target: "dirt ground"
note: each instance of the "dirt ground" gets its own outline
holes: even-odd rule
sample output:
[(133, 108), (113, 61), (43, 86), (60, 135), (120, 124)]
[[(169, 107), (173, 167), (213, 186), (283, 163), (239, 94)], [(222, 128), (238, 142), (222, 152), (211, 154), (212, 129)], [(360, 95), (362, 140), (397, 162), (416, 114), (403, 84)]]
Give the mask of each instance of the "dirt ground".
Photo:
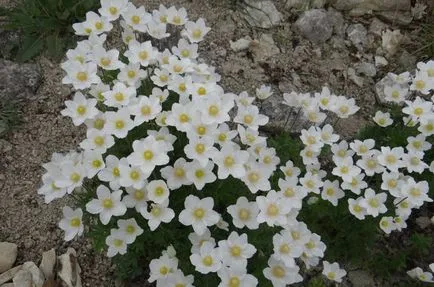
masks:
[[(201, 57), (206, 62), (217, 67), (217, 71), (222, 75), (222, 84), (225, 90), (237, 93), (246, 90), (251, 92), (262, 84), (271, 84), (275, 92), (274, 98), (265, 104), (265, 110), (277, 126), (286, 118), (285, 108), (280, 104), (282, 93), (291, 91), (308, 92), (320, 91), (322, 86), (328, 85), (334, 93), (354, 97), (362, 110), (359, 115), (339, 127), (342, 134), (351, 134), (367, 119), (376, 103), (376, 99), (373, 84), (382, 78), (387, 71), (402, 71), (413, 64), (414, 55), (405, 56), (399, 55), (385, 68), (378, 68), (376, 77), (366, 78), (367, 83), (362, 87), (357, 86), (346, 76), (347, 68), (360, 60), (360, 52), (349, 44), (345, 36), (337, 36), (332, 40), (320, 45), (314, 45), (293, 31), (291, 27), (298, 15), (286, 9), (283, 0), (273, 1), (283, 16), (283, 21), (278, 25), (269, 29), (255, 28), (251, 26), (244, 20), (242, 10), (230, 0), (176, 0), (170, 1), (136, 0), (134, 4), (143, 4), (149, 10), (158, 7), (159, 3), (185, 7), (189, 14), (190, 19), (205, 18), (212, 30), (202, 47)], [(64, 152), (76, 148), (84, 136), (84, 130), (76, 128), (70, 120), (61, 116), (60, 112), (64, 107), (64, 101), (72, 97), (70, 89), (61, 84), (63, 73), (58, 64), (43, 57), (39, 57), (36, 61), (41, 67), (43, 75), (43, 81), (36, 94), (36, 100), (28, 101), (23, 108), (23, 124), (0, 141), (0, 241), (10, 241), (19, 245), (19, 263), (27, 261), (40, 262), (42, 252), (54, 247), (60, 252), (64, 252), (68, 246), (77, 249), (79, 262), (83, 269), (82, 278), (85, 286), (114, 286), (113, 268), (104, 254), (96, 254), (92, 249), (90, 243), (83, 238), (66, 244), (63, 240), (63, 235), (57, 224), (61, 215), (61, 208), (68, 203), (67, 197), (47, 205), (36, 192), (40, 184), (43, 171), (41, 164), (48, 162), (53, 152)], [(251, 51), (235, 52), (230, 49), (230, 40), (234, 41), (246, 36), (260, 40), (263, 34), (271, 35), (279, 52), (268, 57)], [(344, 28), (352, 23), (361, 23), (368, 29), (374, 17), (369, 16), (351, 18), (344, 16)], [(407, 37), (409, 44), (418, 28), (417, 23), (401, 27), (389, 23), (385, 26), (400, 28)], [(380, 36), (371, 35), (372, 40), (366, 46), (365, 54), (373, 54), (382, 41)]]

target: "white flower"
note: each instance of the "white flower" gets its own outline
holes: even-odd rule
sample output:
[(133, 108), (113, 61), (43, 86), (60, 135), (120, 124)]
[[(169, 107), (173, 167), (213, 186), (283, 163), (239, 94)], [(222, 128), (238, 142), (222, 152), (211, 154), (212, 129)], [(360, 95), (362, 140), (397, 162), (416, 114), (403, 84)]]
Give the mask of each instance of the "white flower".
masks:
[(125, 214), (126, 210), (125, 204), (121, 202), (122, 190), (118, 190), (111, 193), (107, 187), (101, 185), (96, 189), (97, 199), (93, 199), (86, 204), (86, 209), (89, 213), (94, 214), (98, 214), (101, 221), (104, 225), (108, 224), (112, 216), (121, 216)]
[(125, 56), (129, 59), (129, 62), (135, 64), (140, 62), (141, 66), (146, 67), (155, 62), (156, 60), (157, 55), (158, 51), (152, 45), (151, 41), (147, 41), (143, 43), (140, 43), (136, 41), (131, 41), (128, 46), (129, 49), (125, 52)]
[(403, 163), (402, 158), (404, 154), (404, 149), (401, 147), (395, 147), (391, 149), (390, 147), (381, 147), (381, 152), (378, 156), (378, 162), (389, 170), (393, 172), (398, 172), (399, 168), (403, 167)]
[(118, 82), (113, 86), (112, 90), (103, 93), (103, 95), (105, 99), (104, 104), (108, 106), (115, 107), (119, 108), (123, 106), (127, 106), (136, 96), (136, 89), (133, 87), (127, 87), (124, 83), (120, 82)]
[(408, 86), (408, 84), (411, 80), (411, 76), (409, 72), (404, 72), (398, 75), (393, 73), (388, 73), (387, 75), (392, 81), (401, 86)]
[(174, 55), (178, 56), (179, 58), (194, 59), (198, 57), (198, 45), (196, 44), (191, 44), (187, 41), (186, 40), (181, 38), (178, 42), (178, 46), (176, 46), (172, 47), (172, 51)]
[(239, 146), (235, 144), (231, 144), (227, 143), (222, 146), (219, 152), (214, 153), (213, 160), (218, 167), (218, 179), (226, 179), (230, 174), (235, 178), (239, 178), (243, 177), (246, 173), (245, 165), (249, 159), (249, 155), (247, 151), (242, 151)]
[(424, 154), (423, 152), (409, 152), (408, 154), (404, 154), (403, 157), (403, 161), (406, 168), (409, 173), (414, 172), (421, 174), (428, 166), (423, 160)]
[(106, 121), (104, 125), (104, 132), (108, 134), (112, 134), (118, 138), (125, 138), (130, 130), (135, 126), (132, 120), (129, 112), (127, 108), (123, 108), (115, 112), (110, 111), (105, 113), (106, 117)]
[(256, 89), (256, 97), (261, 100), (264, 100), (270, 97), (273, 93), (270, 86), (267, 86), (263, 85), (258, 89)]
[(173, 6), (169, 8), (167, 12), (167, 22), (174, 25), (181, 26), (185, 24), (188, 19), (187, 18), (187, 13), (185, 8), (181, 8), (178, 10)]
[(96, 107), (97, 100), (93, 99), (86, 99), (81, 92), (76, 92), (72, 101), (65, 101), (66, 108), (60, 112), (64, 116), (68, 116), (72, 118), (74, 125), (78, 126), (85, 122), (85, 121), (89, 119), (93, 119), (98, 113), (98, 109)]
[(189, 275), (185, 276), (182, 271), (178, 269), (172, 273), (170, 273), (166, 281), (162, 283), (159, 283), (162, 281), (157, 281), (157, 287), (194, 287), (193, 284), (194, 280), (193, 275)]
[(387, 234), (390, 234), (394, 229), (395, 231), (396, 227), (393, 217), (387, 216), (389, 217), (382, 217), (379, 223), (380, 228)]
[(266, 138), (264, 137), (259, 136), (259, 134), (258, 130), (256, 130), (249, 128), (245, 129), (242, 125), (238, 125), (237, 130), (238, 131), (241, 142), (243, 144), (250, 146), (254, 146), (266, 142)]
[(123, 255), (127, 253), (127, 244), (125, 240), (125, 235), (122, 231), (114, 229), (111, 229), (110, 235), (107, 237), (105, 241), (108, 246), (107, 256), (109, 257), (113, 257), (117, 254)]
[(139, 212), (143, 209), (147, 209), (147, 190), (144, 188), (138, 189), (130, 187), (126, 188), (127, 195), (123, 197), (122, 201), (125, 204), (127, 208), (135, 208), (136, 211)]
[(83, 164), (87, 172), (87, 176), (88, 178), (92, 178), (100, 171), (105, 168), (105, 164), (101, 153), (96, 151), (89, 150), (84, 152), (83, 157)]
[(117, 222), (119, 229), (123, 234), (124, 232), (125, 243), (130, 244), (134, 242), (138, 236), (139, 236), (143, 233), (143, 229), (139, 226), (134, 218), (133, 218), (125, 220), (121, 219), (120, 218)]
[(236, 130), (230, 130), (228, 125), (225, 123), (219, 125), (217, 130), (215, 134), (215, 142), (221, 146), (222, 146), (225, 144), (229, 144), (233, 143), (232, 141), (237, 135), (238, 134)]
[(367, 139), (363, 141), (357, 140), (353, 140), (355, 141), (350, 143), (350, 147), (357, 155), (362, 156), (366, 155), (367, 153), (375, 147), (375, 141), (372, 139)]
[(338, 97), (338, 98), (334, 103), (332, 107), (332, 111), (336, 113), (336, 115), (340, 118), (347, 118), (352, 115), (356, 113), (360, 108), (355, 104), (355, 99), (352, 98), (348, 99), (344, 97)]
[(264, 165), (254, 162), (248, 162), (248, 167), (245, 176), (240, 179), (247, 185), (247, 186), (252, 193), (256, 193), (260, 190), (261, 191), (267, 191), (271, 189), (270, 182), (268, 179), (271, 175), (272, 171), (264, 167)]
[(422, 133), (425, 136), (430, 136), (434, 134), (434, 116), (433, 115), (421, 118), (419, 128), (418, 126), (418, 131)]
[(250, 97), (246, 91), (242, 92), (235, 98), (236, 103), (238, 107), (245, 107), (250, 106), (255, 99), (254, 97)]
[(256, 218), (259, 213), (259, 209), (256, 202), (249, 202), (246, 197), (238, 197), (236, 204), (228, 206), (227, 209), (228, 213), (232, 216), (234, 226), (241, 229), (245, 226), (250, 229), (258, 229), (259, 224)]
[(404, 197), (407, 197), (408, 201), (415, 206), (420, 207), (425, 202), (430, 202), (434, 201), (428, 196), (429, 188), (429, 186), (427, 181), (421, 181), (417, 182), (412, 178), (408, 178), (406, 182), (404, 183), (402, 187), (401, 192)]
[(288, 267), (281, 261), (278, 260), (271, 256), (268, 262), (268, 267), (263, 270), (263, 273), (266, 278), (271, 281), (274, 287), (285, 287), (291, 284), (303, 281), (303, 277), (299, 273), (299, 266)]
[(166, 184), (163, 180), (154, 180), (149, 182), (146, 186), (147, 194), (148, 199), (156, 203), (161, 204), (169, 198), (169, 194), (170, 194), (169, 190)]
[(146, 179), (148, 178), (149, 174), (144, 174), (140, 168), (140, 167), (135, 166), (131, 166), (126, 162), (121, 162), (123, 163), (119, 165), (120, 176), (119, 181), (120, 186), (125, 187), (132, 187), (136, 189), (140, 189), (143, 188), (146, 183)]
[(88, 36), (92, 34), (96, 34), (98, 35), (102, 33), (110, 31), (113, 27), (113, 26), (106, 17), (101, 17), (96, 13), (92, 11), (86, 13), (86, 21), (80, 23), (76, 23), (72, 25), (72, 26), (75, 31), (76, 35), (84, 36)]
[(368, 188), (367, 190), (366, 188), (364, 195), (364, 199), (360, 202), (360, 206), (366, 209), (366, 213), (373, 216), (373, 217), (377, 217), (378, 215), (386, 212), (387, 210), (386, 206), (384, 204), (387, 198), (387, 194), (385, 193), (380, 193), (376, 194), (375, 191), (370, 188)]
[(127, 24), (133, 29), (143, 33), (147, 32), (147, 24), (152, 20), (152, 16), (148, 13), (146, 12), (144, 7), (142, 5), (138, 8), (135, 7), (132, 3), (128, 3), (127, 8), (122, 14), (123, 17), (126, 23)]
[(121, 14), (125, 12), (128, 2), (128, 0), (101, 0), (101, 7), (98, 11), (102, 16), (107, 18), (109, 21), (113, 21), (118, 19)]
[(117, 189), (120, 187), (119, 180), (121, 176), (120, 170), (119, 168), (119, 164), (128, 165), (127, 160), (123, 157), (120, 161), (116, 156), (110, 155), (108, 155), (105, 159), (105, 168), (98, 173), (98, 179), (105, 182), (109, 182), (110, 186), (113, 190)]
[(82, 221), (83, 211), (79, 208), (78, 208), (74, 210), (67, 206), (63, 207), (63, 217), (61, 221), (59, 223), (59, 227), (63, 230), (65, 231), (65, 241), (69, 241), (73, 239), (73, 238), (77, 236), (81, 236), (83, 234), (84, 228)]
[(246, 270), (242, 268), (230, 267), (222, 267), (217, 273), (221, 281), (218, 287), (236, 286), (241, 287), (254, 287), (258, 285), (258, 280), (252, 275), (246, 274)]
[(401, 193), (402, 181), (400, 178), (401, 174), (396, 172), (392, 172), (388, 173), (389, 172), (384, 172), (382, 175), (382, 180), (381, 189), (384, 190), (389, 191), (392, 196), (397, 197), (401, 197), (402, 195)]
[(189, 185), (193, 182), (189, 180), (186, 175), (187, 173), (187, 168), (186, 170), (187, 163), (185, 159), (184, 158), (180, 158), (175, 161), (175, 162), (173, 166), (167, 166), (163, 168), (160, 170), (161, 174), (161, 175), (167, 182), (168, 187), (172, 190), (173, 190), (177, 189), (183, 185)]
[(177, 138), (176, 136), (172, 135), (167, 127), (163, 127), (158, 130), (147, 130), (147, 132), (148, 136), (152, 136), (158, 141), (162, 144), (166, 144), (166, 150), (168, 151), (172, 151), (173, 149), (173, 145)]
[(217, 272), (222, 266), (221, 257), (218, 248), (214, 248), (213, 244), (209, 242), (204, 242), (200, 248), (199, 253), (195, 253), (190, 256), (191, 263), (195, 266), (195, 270), (203, 274), (207, 274), (210, 272)]
[(146, 207), (141, 209), (140, 212), (144, 218), (148, 220), (148, 224), (151, 231), (153, 231), (162, 223), (160, 222), (169, 223), (173, 219), (175, 215), (174, 211), (170, 208), (168, 207), (169, 201), (167, 198), (165, 201), (160, 204), (153, 204), (151, 205), (151, 209), (149, 212)]
[(338, 134), (334, 134), (334, 132), (333, 127), (329, 124), (327, 124), (322, 127), (323, 128), (318, 128), (318, 130), (320, 133), (320, 137), (321, 141), (325, 144), (331, 145), (336, 142), (338, 141), (340, 136)]
[(67, 193), (70, 194), (76, 187), (80, 187), (82, 185), (83, 181), (86, 176), (86, 170), (82, 164), (76, 164), (66, 161), (68, 162), (63, 163), (61, 169), (61, 175), (55, 179), (53, 184), (58, 188), (67, 188)]
[(167, 37), (171, 35), (168, 33), (167, 32), (167, 25), (162, 23), (159, 23), (154, 21), (150, 21), (147, 25), (147, 33), (152, 37), (156, 39), (162, 39)]
[(379, 164), (378, 159), (380, 152), (376, 150), (372, 150), (367, 153), (367, 154), (363, 155), (361, 159), (357, 161), (356, 165), (360, 167), (363, 169), (367, 176), (372, 176), (376, 173), (381, 173), (386, 169), (381, 165)]
[(215, 239), (211, 237), (211, 232), (208, 230), (210, 229), (206, 229), (204, 233), (201, 235), (196, 234), (198, 233), (193, 232), (188, 235), (188, 238), (192, 245), (191, 249), (191, 253), (199, 253), (200, 251), (200, 247), (206, 242), (210, 242), (214, 247), (216, 244)]
[(289, 207), (293, 209), (301, 209), (302, 205), (302, 199), (306, 197), (307, 195), (307, 190), (296, 184), (298, 183), (297, 179), (286, 179), (288, 180), (279, 179), (278, 184), (279, 187), (281, 191), (278, 193), (282, 195), (282, 199), (286, 202), (285, 204)]
[(189, 42), (196, 43), (202, 41), (207, 33), (211, 30), (210, 28), (205, 26), (205, 22), (204, 19), (200, 18), (195, 22), (188, 21), (185, 25), (185, 30), (183, 31), (183, 35), (184, 35), (191, 41)]
[(157, 115), (161, 112), (162, 108), (158, 99), (152, 98), (152, 99), (145, 96), (139, 96), (139, 98), (132, 104), (129, 107), (131, 114), (135, 116), (134, 119), (134, 125), (137, 126), (145, 122), (149, 122), (151, 120), (155, 119)]
[(141, 84), (141, 80), (147, 77), (147, 72), (141, 69), (140, 68), (140, 63), (135, 63), (137, 64), (130, 63), (120, 70), (120, 72), (117, 77), (118, 80), (127, 84), (130, 86), (138, 88)]
[(88, 62), (90, 63), (79, 64), (81, 63), (72, 63), (63, 67), (67, 74), (62, 80), (62, 84), (72, 84), (75, 90), (83, 90), (89, 88), (94, 84), (99, 84), (101, 81), (97, 74), (97, 65), (94, 63)]
[(342, 278), (348, 273), (345, 270), (340, 268), (338, 263), (335, 263), (337, 262), (331, 264), (327, 261), (323, 261), (323, 266), (324, 266), (322, 274), (328, 278), (329, 280), (334, 281), (339, 283), (342, 282)]
[(166, 255), (162, 255), (160, 258), (151, 260), (150, 265), (149, 263), (150, 275), (148, 281), (152, 283), (153, 282), (157, 280), (159, 281), (162, 280), (161, 284), (162, 283), (166, 283), (170, 275), (178, 269), (178, 259), (174, 258), (170, 258), (166, 253)]
[(125, 66), (125, 64), (118, 59), (119, 55), (119, 51), (115, 49), (114, 49), (107, 51), (104, 48), (100, 46), (101, 47), (95, 47), (92, 51), (93, 58), (94, 60), (97, 64), (99, 66), (105, 70), (116, 70), (121, 68)]
[(66, 187), (60, 188), (56, 185), (54, 177), (58, 175), (61, 176), (60, 172), (58, 172), (54, 175), (53, 175), (49, 173), (43, 174), (42, 179), (43, 185), (38, 189), (37, 193), (44, 196), (45, 203), (49, 203), (56, 199), (61, 198), (67, 194), (68, 190)]
[(428, 282), (432, 283), (433, 281), (433, 277), (432, 273), (428, 272), (424, 272), (420, 267), (417, 267), (406, 272), (412, 278), (417, 279), (424, 282)]
[(407, 138), (408, 145), (406, 147), (407, 150), (410, 151), (419, 152), (423, 152), (428, 150), (431, 149), (432, 145), (432, 144), (426, 141), (426, 137), (422, 134), (420, 134), (415, 137), (410, 136), (410, 137)]
[(343, 181), (341, 185), (342, 189), (347, 190), (349, 190), (354, 193), (358, 195), (360, 194), (363, 189), (367, 188), (368, 184), (363, 180), (365, 178), (365, 174), (361, 173), (352, 178), (352, 180), (348, 182), (344, 181)]
[(281, 232), (274, 235), (273, 238), (273, 243), (274, 257), (278, 260), (282, 261), (287, 267), (291, 267), (296, 266), (295, 259), (301, 256), (304, 251), (302, 245), (295, 243), (290, 232), (287, 230), (282, 230)]
[(189, 143), (184, 147), (184, 151), (187, 157), (200, 163), (203, 168), (209, 163), (209, 158), (218, 151), (214, 146), (213, 148), (214, 140), (209, 137), (204, 137), (200, 138), (198, 137), (189, 138)]
[(284, 174), (285, 175), (285, 179), (287, 180), (295, 178), (298, 178), (301, 172), (299, 168), (294, 166), (293, 162), (290, 160), (288, 160), (285, 165), (286, 166), (281, 166), (280, 169)]
[(333, 159), (335, 162), (339, 160), (339, 159), (343, 159), (348, 157), (352, 157), (354, 154), (354, 152), (355, 151), (347, 149), (349, 148), (347, 141), (343, 140), (337, 144), (335, 144), (331, 145), (331, 150), (333, 154)]
[(148, 136), (141, 140), (135, 140), (132, 145), (133, 151), (127, 158), (129, 163), (134, 166), (140, 167), (143, 173), (147, 174), (147, 175), (151, 174), (155, 167), (167, 164), (169, 162), (169, 158), (167, 154), (167, 145), (162, 145), (152, 136)]
[(235, 103), (231, 100), (224, 100), (215, 94), (211, 94), (211, 95), (207, 97), (199, 102), (199, 108), (201, 112), (201, 117), (202, 121), (206, 124), (218, 123), (219, 124), (229, 121), (230, 118), (228, 113), (233, 107)]
[(419, 97), (418, 97), (413, 101), (407, 101), (405, 102), (407, 106), (402, 109), (402, 112), (411, 116), (417, 119), (418, 119), (422, 118), (428, 114), (432, 113), (433, 103), (429, 101), (425, 101), (425, 100)]
[(394, 85), (390, 86), (386, 85), (384, 88), (385, 100), (390, 102), (399, 103), (404, 102), (408, 94), (408, 86), (404, 88), (400, 85)]
[(234, 230), (226, 240), (222, 240), (218, 242), (218, 249), (221, 255), (222, 261), (225, 266), (240, 268), (246, 268), (247, 264), (247, 260), (253, 256), (256, 252), (256, 248), (252, 245), (248, 243), (247, 234), (238, 235)]
[(303, 178), (300, 178), (300, 182), (302, 186), (306, 189), (307, 192), (314, 192), (312, 193), (320, 194), (320, 188), (323, 187), (324, 184), (321, 179), (317, 174), (312, 174), (311, 172), (307, 172)]
[(417, 91), (425, 95), (428, 95), (433, 88), (434, 86), (434, 78), (429, 76), (427, 72), (423, 71), (416, 71), (416, 74), (410, 87), (410, 91), (411, 90)]
[(386, 127), (392, 125), (393, 123), (393, 121), (390, 116), (390, 113), (384, 113), (378, 110), (373, 118), (374, 122), (378, 124), (378, 125), (382, 127)]
[(258, 205), (260, 212), (256, 220), (260, 223), (266, 222), (270, 226), (276, 226), (274, 225), (282, 226), (287, 223), (287, 219), (286, 215), (290, 212), (290, 207), (285, 204), (285, 201), (282, 201), (282, 195), (271, 189), (266, 196), (260, 196), (256, 197), (256, 201)]
[(236, 123), (240, 123), (256, 131), (259, 127), (267, 124), (269, 120), (267, 116), (259, 114), (259, 110), (257, 106), (252, 105), (250, 106), (244, 107), (240, 107), (236, 116), (233, 121)]
[(96, 129), (88, 129), (87, 132), (87, 138), (80, 143), (80, 147), (84, 149), (85, 150), (93, 150), (102, 154), (106, 152), (108, 148), (112, 147), (115, 144), (114, 139), (111, 135), (106, 134), (103, 132)]
[(353, 164), (353, 160), (352, 157), (348, 157), (343, 159), (339, 159), (335, 161), (336, 167), (332, 170), (332, 174), (340, 177), (345, 181), (349, 182), (361, 172), (361, 169)]
[(356, 199), (357, 200), (351, 198), (349, 199), (348, 200), (348, 206), (350, 213), (360, 220), (366, 219), (365, 218), (366, 214), (367, 216), (366, 210), (361, 204), (362, 201), (364, 200), (363, 197), (360, 197)]
[(204, 186), (208, 183), (213, 183), (216, 179), (216, 177), (212, 171), (214, 166), (214, 164), (212, 161), (208, 161), (206, 165), (202, 166), (198, 161), (195, 160), (189, 163), (188, 162), (186, 176), (188, 180), (194, 184), (197, 190), (202, 190)]
[(310, 257), (316, 256), (318, 257), (322, 257), (324, 256), (324, 252), (326, 248), (325, 244), (321, 241), (321, 237), (317, 234), (315, 233), (311, 233), (308, 240), (304, 245), (304, 251), (303, 253)]
[(344, 197), (345, 193), (339, 188), (339, 181), (337, 180), (331, 182), (327, 179), (324, 183), (323, 189), (321, 195), (322, 199), (330, 201), (334, 206), (338, 206), (338, 201), (339, 199)]
[(214, 201), (213, 198), (209, 197), (201, 199), (192, 195), (188, 195), (184, 202), (185, 209), (181, 211), (179, 215), (179, 219), (180, 223), (187, 226), (191, 224), (195, 232), (201, 235), (206, 231), (206, 227), (211, 226), (217, 223), (220, 219), (220, 215), (212, 209), (214, 205)]

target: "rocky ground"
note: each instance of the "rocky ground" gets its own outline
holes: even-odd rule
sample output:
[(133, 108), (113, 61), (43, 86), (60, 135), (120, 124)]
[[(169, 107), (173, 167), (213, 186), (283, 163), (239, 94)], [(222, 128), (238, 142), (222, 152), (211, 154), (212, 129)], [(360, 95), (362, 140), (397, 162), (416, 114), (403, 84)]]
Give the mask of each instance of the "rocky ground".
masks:
[[(212, 30), (202, 47), (202, 60), (215, 66), (222, 77), (222, 84), (226, 90), (238, 93), (244, 90), (251, 91), (262, 84), (270, 84), (276, 94), (264, 103), (264, 110), (272, 119), (272, 125), (282, 126), (288, 111), (281, 103), (283, 92), (309, 92), (320, 91), (325, 84), (335, 93), (354, 97), (362, 110), (358, 115), (339, 127), (341, 134), (350, 135), (370, 116), (373, 108), (379, 101), (375, 91), (375, 84), (389, 71), (400, 72), (413, 69), (417, 60), (423, 58), (423, 52), (416, 51), (421, 24), (428, 21), (427, 16), (419, 15), (414, 2), (407, 0), (372, 1), (366, 0), (290, 0), (260, 1), (220, 0), (216, 1), (190, 0), (134, 0), (135, 4), (144, 4), (148, 10), (158, 7), (159, 3), (186, 7), (191, 19), (205, 18)], [(39, 264), (42, 252), (55, 248), (63, 254), (69, 246), (75, 248), (82, 270), (83, 286), (111, 286), (115, 284), (112, 274), (113, 270), (108, 259), (92, 251), (90, 243), (83, 239), (68, 243), (63, 242), (63, 235), (56, 225), (61, 213), (61, 207), (68, 203), (68, 199), (62, 199), (47, 206), (36, 193), (43, 170), (41, 164), (49, 161), (53, 152), (61, 152), (76, 148), (83, 137), (83, 131), (73, 126), (72, 122), (59, 114), (65, 100), (71, 98), (71, 91), (60, 83), (63, 75), (58, 63), (49, 60), (42, 56), (30, 64), (23, 65), (0, 59), (0, 101), (10, 97), (18, 97), (22, 103), (22, 126), (0, 139), (0, 241), (15, 242), (18, 246), (17, 264), (29, 261)], [(387, 30), (396, 31), (391, 41), (384, 38), (382, 33)]]

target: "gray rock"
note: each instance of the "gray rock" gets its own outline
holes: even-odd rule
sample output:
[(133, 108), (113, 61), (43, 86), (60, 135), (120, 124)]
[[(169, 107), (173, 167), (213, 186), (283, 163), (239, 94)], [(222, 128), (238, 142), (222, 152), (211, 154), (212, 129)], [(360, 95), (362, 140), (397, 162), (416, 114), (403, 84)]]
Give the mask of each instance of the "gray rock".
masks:
[(416, 65), (417, 59), (416, 55), (410, 54), (408, 51), (404, 50), (400, 56), (398, 60), (400, 66), (403, 70), (407, 71), (411, 71)]
[(53, 278), (54, 276), (54, 271), (56, 263), (57, 258), (56, 257), (56, 253), (54, 248), (50, 250), (43, 253), (41, 263), (39, 267), (42, 272), (43, 272), (44, 276), (47, 280)]
[(13, 279), (14, 276), (22, 269), (22, 265), (20, 265), (13, 268), (12, 268), (5, 272), (1, 274), (0, 273), (0, 286), (4, 287), (1, 284), (3, 284)]
[(252, 39), (248, 36), (245, 37), (240, 39), (239, 39), (236, 41), (230, 41), (230, 45), (231, 49), (235, 52), (239, 52), (248, 49), (250, 44), (252, 41)]
[(362, 77), (360, 77), (356, 74), (356, 70), (352, 68), (348, 68), (347, 74), (348, 78), (349, 79), (354, 82), (357, 86), (362, 87), (363, 87), (364, 81)]
[(351, 286), (358, 287), (371, 287), (376, 286), (375, 281), (372, 275), (365, 271), (359, 270), (355, 270), (357, 271), (352, 271), (348, 272), (348, 277), (349, 281), (354, 285)]
[(287, 9), (291, 9), (293, 8), (302, 10), (301, 9), (309, 8), (307, 7), (309, 3), (307, 1), (303, 0), (286, 0), (285, 6)]
[(82, 285), (80, 276), (81, 270), (77, 260), (76, 251), (69, 247), (66, 253), (58, 257), (59, 264), (60, 268), (57, 274), (59, 279), (65, 286), (70, 287), (81, 287)]
[(333, 30), (333, 23), (329, 17), (326, 11), (322, 9), (312, 9), (314, 10), (307, 11), (302, 14), (294, 24), (294, 29), (298, 32), (304, 37), (316, 44), (323, 43), (328, 40), (332, 36)]
[(421, 217), (416, 218), (416, 223), (421, 229), (425, 229), (432, 224), (430, 218), (425, 216), (421, 216)]
[(388, 11), (387, 11), (383, 11), (375, 13), (378, 17), (386, 22), (396, 25), (404, 25), (402, 26), (408, 25), (412, 22), (413, 18), (411, 12)]
[(345, 33), (345, 20), (341, 12), (338, 11), (332, 8), (329, 8), (327, 12), (327, 14), (329, 18), (333, 25), (333, 29), (334, 33), (340, 36), (343, 36)]
[(369, 33), (371, 33), (377, 36), (382, 36), (382, 32), (387, 30), (388, 26), (388, 25), (381, 21), (377, 18), (374, 18), (371, 23), (369, 27)]
[(411, 0), (337, 0), (332, 4), (336, 9), (341, 10), (348, 11), (356, 9), (360, 11), (364, 11), (364, 13), (368, 13), (372, 11), (395, 11), (399, 10), (406, 11), (410, 11), (411, 7)]
[(379, 67), (383, 67), (388, 65), (388, 63), (387, 59), (381, 56), (375, 56), (375, 66)]
[(349, 39), (355, 47), (359, 50), (363, 50), (367, 43), (367, 30), (362, 24), (358, 23), (359, 24), (354, 24), (350, 25), (347, 29), (347, 34)]
[(246, 0), (245, 12), (244, 17), (248, 23), (252, 26), (263, 28), (270, 28), (280, 23), (282, 17), (280, 13), (275, 6), (271, 0), (264, 1)]
[(22, 265), (22, 271), (26, 271), (30, 273), (31, 274), (33, 287), (42, 287), (44, 283), (45, 280), (44, 275), (38, 267), (32, 262), (27, 262)]
[(274, 40), (270, 34), (262, 34), (259, 40), (256, 40), (252, 41), (250, 45), (250, 49), (252, 53), (255, 60), (255, 61), (260, 62), (265, 60), (277, 54), (279, 54), (280, 50), (279, 49), (275, 44)]
[(14, 286), (25, 287), (33, 287), (32, 276), (32, 275), (29, 271), (25, 270), (21, 270), (17, 272), (13, 279)]
[(0, 82), (0, 102), (7, 100), (18, 99), (16, 100), (29, 98), (34, 95), (36, 91), (40, 85), (42, 80), (41, 72), (39, 66), (35, 64), (21, 64), (5, 60), (0, 59), (0, 79), (2, 79)]
[(374, 64), (366, 62), (363, 62), (355, 64), (355, 67), (358, 74), (361, 74), (370, 77), (374, 77), (376, 74), (376, 69)]
[(387, 30), (382, 33), (382, 47), (389, 55), (393, 55), (397, 52), (399, 47), (403, 40), (403, 36), (399, 30), (390, 31), (392, 30)]
[(10, 269), (16, 261), (18, 249), (17, 245), (12, 243), (6, 242), (0, 242), (0, 273), (2, 273)]

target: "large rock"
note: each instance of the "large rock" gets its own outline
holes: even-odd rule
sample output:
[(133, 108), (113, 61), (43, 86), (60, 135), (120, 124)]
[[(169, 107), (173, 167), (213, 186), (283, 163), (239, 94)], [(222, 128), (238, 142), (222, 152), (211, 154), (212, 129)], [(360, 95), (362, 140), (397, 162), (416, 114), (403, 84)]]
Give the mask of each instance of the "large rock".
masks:
[(405, 11), (410, 11), (411, 7), (411, 0), (334, 0), (333, 7), (339, 10), (349, 11), (350, 10), (356, 10), (369, 12), (370, 11), (394, 11), (398, 10)]
[(282, 18), (280, 13), (275, 6), (272, 1), (266, 0), (268, 1), (246, 0), (245, 2), (246, 4), (245, 9), (246, 13), (244, 15), (245, 18), (250, 25), (262, 28), (270, 28), (275, 25), (279, 24)]
[(26, 271), (30, 273), (31, 274), (33, 287), (42, 287), (44, 284), (45, 279), (43, 274), (41, 270), (37, 267), (35, 263), (31, 262), (27, 262), (22, 265), (22, 271)]
[(6, 60), (0, 59), (0, 103), (9, 100), (20, 100), (28, 98), (35, 94), (36, 91), (40, 85), (42, 80), (41, 72), (39, 66), (35, 64), (21, 64), (13, 62)]
[(348, 37), (355, 47), (359, 50), (363, 50), (367, 43), (367, 29), (362, 24), (358, 23), (357, 24), (353, 24), (348, 27), (347, 32)]
[(81, 273), (81, 269), (79, 265), (77, 260), (76, 251), (69, 247), (66, 253), (58, 257), (59, 266), (59, 270), (57, 274), (58, 280), (62, 282), (61, 286), (72, 287), (80, 287), (82, 286), (80, 274)]
[(20, 265), (13, 268), (12, 268), (5, 272), (1, 274), (0, 275), (0, 286), (3, 287), (2, 283), (3, 284), (12, 280), (17, 273), (22, 269), (22, 265)]
[(44, 276), (47, 280), (50, 279), (54, 278), (54, 271), (57, 259), (55, 250), (54, 248), (44, 253), (43, 252), (41, 263), (39, 267), (42, 272), (43, 272)]
[(17, 257), (17, 253), (18, 249), (16, 244), (11, 243), (7, 242), (0, 242), (0, 273), (2, 273), (8, 270), (12, 267), (15, 262)]
[(255, 61), (259, 62), (264, 61), (269, 58), (275, 55), (280, 53), (279, 49), (275, 44), (274, 40), (270, 34), (262, 34), (259, 40), (253, 40), (250, 44), (250, 49), (254, 58)]
[(314, 9), (304, 12), (298, 19), (294, 25), (294, 29), (298, 32), (304, 37), (312, 42), (317, 44), (322, 43), (328, 40), (332, 36), (333, 32), (334, 23), (325, 10), (321, 9)]
[(14, 286), (25, 287), (33, 287), (33, 284), (32, 275), (29, 271), (25, 270), (21, 270), (14, 276), (13, 280)]

